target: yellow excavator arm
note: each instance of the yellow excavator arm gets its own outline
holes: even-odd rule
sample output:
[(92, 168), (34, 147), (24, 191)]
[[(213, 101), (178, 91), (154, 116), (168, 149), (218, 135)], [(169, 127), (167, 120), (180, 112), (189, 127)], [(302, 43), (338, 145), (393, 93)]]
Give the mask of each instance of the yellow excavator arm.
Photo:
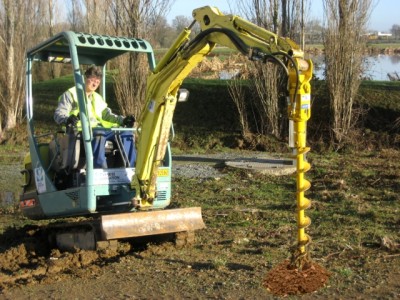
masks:
[[(289, 84), (288, 88), (289, 94), (288, 108), (289, 118), (293, 120), (308, 119), (310, 115), (310, 87), (309, 82), (312, 72), (312, 63), (303, 59), (303, 53), (297, 44), (287, 38), (283, 38), (235, 15), (223, 15), (217, 8), (207, 6), (193, 10), (193, 16), (195, 20), (192, 25), (182, 31), (169, 50), (157, 65), (148, 78), (145, 108), (138, 119), (138, 130), (136, 170), (130, 186), (137, 191), (133, 203), (137, 209), (147, 209), (151, 207), (156, 194), (156, 181), (159, 167), (165, 154), (179, 89), (183, 81), (188, 75), (204, 58), (217, 45), (225, 46), (238, 51), (252, 60), (270, 61), (278, 64), (287, 70)], [(193, 40), (189, 39), (191, 28), (196, 21), (200, 24), (201, 31)]]

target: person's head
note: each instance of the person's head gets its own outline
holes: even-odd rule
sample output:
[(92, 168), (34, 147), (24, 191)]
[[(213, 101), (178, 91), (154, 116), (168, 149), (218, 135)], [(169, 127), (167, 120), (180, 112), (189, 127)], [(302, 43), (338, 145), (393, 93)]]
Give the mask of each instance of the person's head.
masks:
[(85, 74), (86, 92), (90, 93), (94, 91), (98, 88), (102, 78), (102, 68), (94, 65), (92, 65), (86, 70), (84, 76)]

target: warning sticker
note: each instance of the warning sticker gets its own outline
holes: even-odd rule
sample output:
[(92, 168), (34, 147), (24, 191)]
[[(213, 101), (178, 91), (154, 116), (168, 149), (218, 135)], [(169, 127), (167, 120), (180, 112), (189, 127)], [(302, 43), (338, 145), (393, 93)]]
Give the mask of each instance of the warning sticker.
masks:
[(161, 177), (165, 177), (169, 175), (169, 170), (167, 169), (158, 169), (158, 176)]
[(310, 94), (304, 94), (302, 95), (301, 96), (301, 109), (309, 109), (310, 107), (311, 98)]
[(93, 170), (94, 176), (94, 184), (96, 185), (109, 184), (125, 184), (130, 183), (134, 174), (134, 169), (132, 168), (128, 168), (130, 169), (95, 169)]
[(37, 167), (39, 168), (35, 168), (35, 170), (34, 174), (36, 187), (39, 194), (42, 193), (46, 192), (45, 173), (43, 168), (41, 167)]
[(301, 102), (310, 102), (311, 99), (311, 95), (309, 94), (304, 94), (302, 95), (301, 96)]

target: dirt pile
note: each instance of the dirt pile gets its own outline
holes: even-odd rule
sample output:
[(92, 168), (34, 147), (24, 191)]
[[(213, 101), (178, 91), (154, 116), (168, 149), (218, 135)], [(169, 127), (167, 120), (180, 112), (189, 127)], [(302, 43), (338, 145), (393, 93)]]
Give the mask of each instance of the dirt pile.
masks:
[(296, 268), (293, 268), (288, 260), (278, 265), (269, 272), (264, 280), (264, 284), (268, 291), (269, 291), (273, 294), (283, 296), (309, 293), (313, 292), (324, 286), (330, 276), (329, 272), (322, 267), (315, 263), (311, 262), (308, 266), (304, 267), (301, 271)]
[(65, 252), (61, 252), (56, 249), (52, 249), (49, 244), (45, 227), (35, 226), (26, 226), (20, 229), (10, 228), (1, 236), (1, 242), (2, 248), (0, 252), (0, 292), (12, 286), (37, 282), (53, 282), (61, 280), (65, 276), (84, 272), (89, 275), (99, 269), (101, 264), (114, 259), (130, 250), (121, 243), (119, 247), (114, 249), (104, 249), (100, 251), (89, 251), (77, 250), (73, 253)]

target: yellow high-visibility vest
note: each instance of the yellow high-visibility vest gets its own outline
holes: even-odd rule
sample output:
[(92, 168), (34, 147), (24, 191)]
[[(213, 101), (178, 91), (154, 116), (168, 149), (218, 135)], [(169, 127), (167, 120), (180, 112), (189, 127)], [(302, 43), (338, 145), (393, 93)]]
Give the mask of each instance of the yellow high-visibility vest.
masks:
[[(102, 127), (106, 128), (119, 127), (119, 124), (117, 123), (106, 121), (102, 119), (102, 113), (108, 106), (101, 95), (93, 91), (92, 93), (87, 99), (86, 105), (87, 103), (88, 116), (90, 123), (91, 127), (97, 127), (101, 124)], [(71, 96), (76, 105), (73, 105), (74, 109), (71, 110), (70, 115), (75, 114), (73, 115), (79, 116), (79, 107), (77, 99), (78, 99), (77, 94), (76, 88), (72, 87), (67, 91)], [(77, 125), (77, 129), (81, 129), (81, 122), (79, 121)], [(60, 97), (59, 101), (62, 98)]]

